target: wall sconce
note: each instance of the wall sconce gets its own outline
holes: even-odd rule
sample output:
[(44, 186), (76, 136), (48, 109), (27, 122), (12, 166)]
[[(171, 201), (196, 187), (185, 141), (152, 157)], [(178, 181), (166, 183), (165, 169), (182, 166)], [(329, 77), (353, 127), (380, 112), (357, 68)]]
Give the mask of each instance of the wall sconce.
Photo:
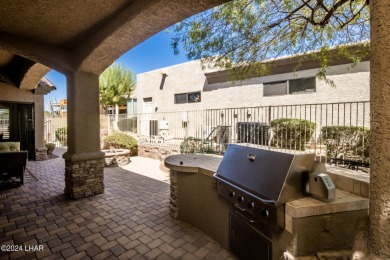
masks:
[(234, 118), (238, 118), (238, 112), (235, 111), (234, 114)]
[(250, 118), (251, 116), (251, 112), (249, 111), (247, 111), (247, 118)]
[(222, 117), (224, 117), (224, 112), (222, 110), (220, 113), (221, 118)]

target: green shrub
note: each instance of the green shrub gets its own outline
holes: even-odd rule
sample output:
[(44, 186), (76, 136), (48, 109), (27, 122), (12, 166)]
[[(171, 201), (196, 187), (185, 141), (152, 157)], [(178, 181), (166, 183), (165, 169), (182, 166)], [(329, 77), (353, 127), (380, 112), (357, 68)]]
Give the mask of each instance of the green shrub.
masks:
[(280, 148), (298, 150), (305, 150), (305, 145), (309, 142), (312, 137), (315, 130), (316, 124), (312, 122), (307, 120), (295, 119), (290, 119), (282, 118), (271, 121), (271, 128), (273, 133), (273, 137), (271, 141), (271, 145)]
[(184, 140), (180, 145), (180, 150), (182, 154), (195, 153), (206, 153), (210, 154), (215, 153), (211, 142), (197, 138), (192, 137), (188, 137), (184, 139)]
[(356, 159), (361, 160), (367, 162), (369, 161), (370, 145), (370, 129), (361, 127), (351, 126), (330, 126), (326, 127), (321, 127), (321, 137), (324, 141), (327, 148), (327, 156), (334, 157), (338, 157), (342, 156), (346, 159)]
[(123, 119), (119, 120), (117, 124), (120, 131), (125, 131), (136, 132), (137, 126), (137, 117), (135, 117), (131, 118)]
[(67, 145), (67, 127), (63, 127), (56, 129), (55, 134), (56, 140), (62, 144), (63, 145)]
[(103, 148), (106, 149), (114, 148), (117, 149), (128, 149), (131, 151), (131, 155), (133, 155), (133, 156), (138, 154), (138, 145), (136, 139), (129, 135), (123, 132), (116, 132), (112, 134), (105, 137), (103, 141)]
[(49, 155), (53, 153), (51, 152), (53, 152), (55, 148), (55, 144), (53, 143), (46, 143), (45, 146), (47, 149), (47, 154), (49, 154)]

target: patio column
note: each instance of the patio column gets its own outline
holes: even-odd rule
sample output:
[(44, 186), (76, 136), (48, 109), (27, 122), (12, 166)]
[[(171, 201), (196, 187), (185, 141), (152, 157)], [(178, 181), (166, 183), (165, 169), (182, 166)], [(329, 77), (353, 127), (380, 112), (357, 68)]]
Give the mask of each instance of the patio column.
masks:
[(104, 192), (104, 185), (103, 181), (104, 173), (104, 155), (100, 150), (100, 130), (99, 107), (99, 76), (81, 71), (75, 71), (67, 75), (67, 101), (68, 151), (62, 156), (65, 160), (65, 194), (72, 199), (76, 199)]
[(390, 53), (390, 20), (387, 18), (390, 11), (390, 1), (374, 0), (370, 1), (371, 17), (371, 66), (370, 64), (371, 77), (370, 81), (371, 87), (370, 91), (371, 99), (371, 150), (370, 159), (371, 165), (370, 188), (370, 225), (369, 246), (372, 256), (381, 259), (390, 259), (390, 155)]

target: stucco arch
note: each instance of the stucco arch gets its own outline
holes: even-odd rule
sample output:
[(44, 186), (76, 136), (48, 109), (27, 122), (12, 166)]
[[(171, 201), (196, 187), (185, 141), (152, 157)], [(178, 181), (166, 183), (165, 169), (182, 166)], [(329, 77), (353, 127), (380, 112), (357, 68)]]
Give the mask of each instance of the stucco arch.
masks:
[(100, 75), (106, 68), (127, 51), (163, 29), (185, 18), (228, 1), (220, 0), (200, 0), (194, 1), (172, 0), (143, 0), (90, 1), (68, 1), (64, 4), (61, 0), (36, 2), (33, 6), (29, 1), (19, 1), (5, 0), (0, 9), (2, 15), (0, 27), (0, 49), (20, 56), (58, 71), (66, 75), (75, 71), (82, 71), (96, 75)]
[(31, 90), (35, 89), (40, 80), (51, 70), (50, 68), (46, 66), (39, 63), (35, 63), (27, 70), (20, 84), (19, 88), (22, 89), (26, 89)]
[(127, 51), (158, 32), (183, 19), (225, 1), (192, 1), (170, 0), (162, 0), (158, 1), (151, 0), (147, 1), (135, 1), (135, 3), (122, 10), (119, 14), (76, 49), (77, 64), (74, 65), (80, 70), (95, 74), (101, 74), (106, 68)]

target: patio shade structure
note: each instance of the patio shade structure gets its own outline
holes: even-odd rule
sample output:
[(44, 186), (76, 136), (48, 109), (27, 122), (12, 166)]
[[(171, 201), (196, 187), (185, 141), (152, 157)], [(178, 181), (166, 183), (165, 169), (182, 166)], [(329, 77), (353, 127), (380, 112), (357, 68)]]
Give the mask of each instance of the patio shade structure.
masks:
[[(161, 30), (192, 15), (225, 2), (224, 0), (203, 0), (195, 1), (173, 0), (135, 0), (97, 1), (93, 0), (79, 1), (38, 1), (33, 3), (25, 0), (18, 1), (4, 0), (0, 7), (0, 56), (1, 82), (19, 88), (20, 92), (33, 91), (38, 82), (51, 68), (64, 74), (67, 79), (68, 112), (67, 116), (68, 132), (68, 150), (64, 157), (66, 161), (65, 174), (65, 193), (71, 198), (75, 199), (103, 192), (103, 154), (100, 150), (99, 125), (99, 75), (112, 63), (127, 51)], [(0, 92), (0, 100), (8, 98)], [(43, 146), (43, 137), (39, 145)]]

